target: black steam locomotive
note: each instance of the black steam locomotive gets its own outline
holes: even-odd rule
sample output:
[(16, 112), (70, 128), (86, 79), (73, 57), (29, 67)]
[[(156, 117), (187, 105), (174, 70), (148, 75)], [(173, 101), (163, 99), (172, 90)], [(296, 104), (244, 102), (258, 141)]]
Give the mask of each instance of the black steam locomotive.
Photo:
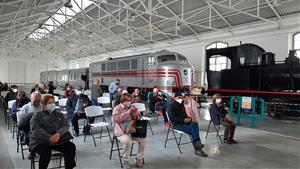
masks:
[[(274, 118), (278, 118), (286, 115), (291, 116), (300, 116), (300, 66), (299, 59), (295, 55), (295, 51), (290, 51), (288, 56), (285, 61), (275, 62), (275, 55), (254, 44), (242, 44), (242, 45), (219, 49), (212, 49), (206, 50), (206, 56), (207, 60), (206, 64), (208, 85), (208, 94), (219, 93), (226, 96), (236, 95), (249, 96), (255, 96), (263, 98), (267, 101), (267, 110), (269, 115)], [(219, 62), (222, 64), (215, 64)]]

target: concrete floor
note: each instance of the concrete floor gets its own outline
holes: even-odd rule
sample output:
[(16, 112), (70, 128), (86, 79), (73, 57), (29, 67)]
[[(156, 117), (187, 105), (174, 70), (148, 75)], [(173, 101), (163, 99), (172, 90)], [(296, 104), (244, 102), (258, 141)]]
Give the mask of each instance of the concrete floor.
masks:
[[(239, 169), (246, 168), (273, 169), (277, 168), (294, 169), (300, 168), (300, 147), (299, 122), (293, 123), (295, 125), (287, 127), (292, 127), (294, 131), (292, 135), (288, 135), (289, 128), (284, 127), (280, 127), (281, 122), (269, 122), (266, 119), (267, 127), (274, 123), (275, 131), (262, 130), (261, 128), (263, 121), (259, 123), (258, 128), (252, 129), (245, 127), (238, 127), (236, 130), (236, 139), (240, 143), (235, 145), (221, 144), (216, 138), (214, 133), (210, 133), (207, 140), (204, 139), (208, 122), (203, 119), (200, 128), (202, 141), (205, 143), (205, 151), (209, 154), (208, 158), (203, 158), (194, 154), (192, 144), (182, 145), (182, 154), (179, 153), (174, 141), (168, 142), (167, 148), (163, 147), (167, 130), (160, 124), (153, 124), (154, 136), (149, 131), (145, 153), (145, 165), (143, 168), (207, 168), (213, 169), (222, 168), (234, 168)], [(97, 147), (94, 147), (91, 135), (84, 144), (83, 140), (83, 136), (74, 139), (77, 149), (77, 168), (120, 168), (117, 152), (114, 153), (112, 160), (109, 160), (109, 155), (111, 143), (107, 137), (97, 141)], [(21, 153), (16, 153), (16, 140), (11, 138), (13, 137), (6, 127), (1, 112), (0, 121), (0, 169), (11, 168), (30, 168), (30, 160), (22, 160)], [(279, 129), (287, 131), (285, 136), (284, 132), (276, 133)], [(134, 158), (132, 156), (132, 165)], [(27, 156), (27, 151), (24, 156)]]

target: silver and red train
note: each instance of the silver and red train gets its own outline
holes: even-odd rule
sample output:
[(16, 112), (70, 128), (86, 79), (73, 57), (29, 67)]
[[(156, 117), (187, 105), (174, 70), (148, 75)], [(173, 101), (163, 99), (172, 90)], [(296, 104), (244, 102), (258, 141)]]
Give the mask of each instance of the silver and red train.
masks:
[(155, 86), (166, 92), (171, 93), (174, 88), (183, 87), (189, 87), (195, 84), (193, 76), (194, 76), (194, 71), (192, 66), (188, 62), (186, 57), (178, 53), (164, 50), (156, 53), (147, 53), (138, 55), (116, 58), (98, 62), (90, 63), (89, 68), (48, 71), (41, 72), (40, 77), (40, 81), (43, 85), (49, 81), (53, 81), (56, 86), (63, 86), (67, 83), (73, 86), (77, 86), (80, 85), (89, 88), (92, 80), (98, 79), (100, 81), (100, 85), (105, 89), (118, 78), (121, 82), (121, 85), (129, 90), (136, 88), (147, 89), (145, 90), (151, 89)]

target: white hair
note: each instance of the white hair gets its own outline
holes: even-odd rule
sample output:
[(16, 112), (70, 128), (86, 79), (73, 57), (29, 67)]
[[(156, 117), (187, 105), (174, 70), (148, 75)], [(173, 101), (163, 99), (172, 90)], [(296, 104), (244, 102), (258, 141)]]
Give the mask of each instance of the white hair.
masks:
[(35, 97), (36, 96), (41, 96), (41, 93), (38, 91), (34, 91), (36, 92), (31, 93), (31, 98)]

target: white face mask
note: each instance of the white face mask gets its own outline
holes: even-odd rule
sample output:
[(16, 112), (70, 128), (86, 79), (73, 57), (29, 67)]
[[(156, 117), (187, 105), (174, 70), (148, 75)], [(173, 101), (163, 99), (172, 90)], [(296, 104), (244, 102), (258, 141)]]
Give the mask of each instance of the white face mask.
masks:
[(220, 99), (216, 99), (216, 103), (219, 104), (222, 102), (222, 99), (218, 98)]
[(181, 104), (183, 100), (181, 99), (177, 99), (176, 101), (180, 104)]
[(17, 93), (18, 89), (13, 89), (13, 92), (16, 93)]

